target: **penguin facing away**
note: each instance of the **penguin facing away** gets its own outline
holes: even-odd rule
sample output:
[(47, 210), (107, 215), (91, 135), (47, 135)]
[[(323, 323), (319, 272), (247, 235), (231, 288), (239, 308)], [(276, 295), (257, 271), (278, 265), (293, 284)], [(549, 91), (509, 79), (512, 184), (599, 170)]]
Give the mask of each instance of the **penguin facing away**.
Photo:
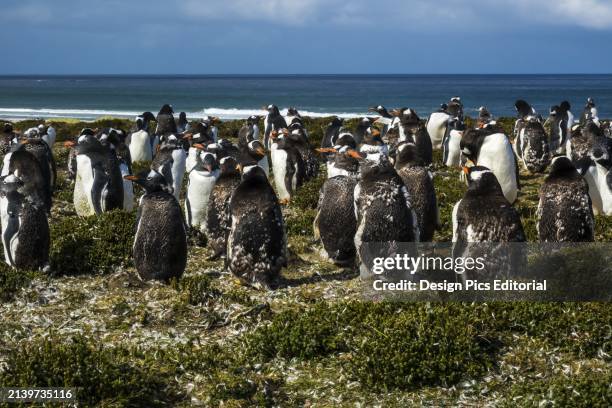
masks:
[(250, 284), (270, 288), (275, 284), (279, 277), (281, 268), (287, 264), (287, 241), (282, 213), (276, 194), (270, 185), (264, 172), (261, 168), (255, 165), (244, 167), (241, 182), (234, 191), (230, 199), (229, 208), (231, 224), (227, 242), (227, 249), (226, 266), (232, 274)]
[(520, 149), (522, 153), (521, 157), (525, 168), (531, 173), (539, 173), (543, 172), (550, 162), (551, 158), (547, 135), (540, 121), (531, 115), (527, 120), (522, 129), (520, 141), (521, 145)]
[(408, 191), (412, 208), (416, 214), (419, 230), (419, 242), (428, 242), (432, 240), (435, 229), (440, 226), (439, 217), (439, 213), (432, 174), (425, 166), (418, 154), (417, 149), (415, 144), (411, 142), (401, 142), (398, 146), (394, 165), (397, 172), (401, 178)]
[(13, 267), (23, 269), (48, 269), (49, 263), (50, 233), (45, 203), (36, 195), (24, 195), (23, 192), (32, 191), (32, 186), (25, 187), (23, 180), (13, 174), (0, 177), (0, 216), (2, 228), (2, 242), (4, 250), (5, 262)]
[(173, 193), (178, 201), (179, 199), (183, 180), (186, 168), (186, 162), (187, 156), (181, 141), (176, 135), (171, 135), (160, 146), (151, 164), (151, 169), (155, 170), (162, 174), (166, 180), (172, 185)]
[(537, 227), (540, 242), (589, 242), (594, 240), (594, 222), (591, 201), (588, 191), (588, 185), (567, 157), (560, 156), (553, 160), (549, 174), (540, 188), (537, 215), (538, 220)]
[(171, 134), (175, 135), (178, 133), (176, 123), (173, 115), (174, 111), (171, 105), (166, 104), (163, 105), (158, 114), (156, 119), (157, 123), (155, 134), (161, 138)]
[(303, 184), (305, 175), (305, 168), (303, 160), (299, 152), (295, 147), (291, 139), (288, 138), (288, 132), (278, 133), (275, 131), (270, 134), (271, 144), (271, 156), (273, 169), (274, 181), (281, 204), (287, 204), (290, 200), (294, 192)]
[(151, 137), (146, 129), (147, 124), (142, 116), (136, 117), (136, 130), (130, 134), (129, 150), (131, 158), (134, 162), (151, 161), (153, 157), (153, 152), (156, 147), (151, 141)]
[[(238, 162), (230, 155), (219, 160), (220, 173), (210, 196), (206, 220), (206, 235), (208, 243), (213, 252), (212, 259), (225, 255), (227, 246), (227, 239), (230, 228), (230, 221), (229, 206), (231, 195), (241, 181), (240, 172), (238, 166)], [(259, 141), (252, 141), (260, 143)]]
[(367, 278), (372, 275), (368, 268), (369, 262), (367, 243), (414, 242), (418, 242), (420, 234), (416, 215), (412, 207), (411, 198), (402, 180), (389, 161), (386, 156), (381, 156), (378, 162), (364, 159), (360, 163), (359, 180), (354, 192), (355, 211), (357, 216), (357, 230), (354, 238), (355, 246), (360, 263), (360, 274), (362, 278)]
[(440, 149), (441, 147), (445, 132), (447, 127), (447, 123), (451, 117), (447, 110), (447, 105), (443, 104), (438, 111), (432, 113), (428, 119), (426, 123), (426, 129), (428, 134), (430, 138), (433, 149)]
[(154, 170), (148, 170), (136, 176), (124, 176), (129, 180), (136, 183), (145, 189), (145, 194), (141, 197), (137, 215), (136, 232), (133, 247), (133, 254), (134, 264), (139, 275), (144, 280), (157, 280), (168, 281), (173, 278), (180, 278), (186, 266), (187, 258), (187, 240), (184, 219), (178, 202), (172, 193), (172, 186), (160, 173)]
[(321, 148), (329, 148), (335, 145), (336, 143), (335, 141), (340, 134), (340, 131), (344, 122), (345, 121), (341, 118), (335, 116), (326, 128), (324, 135), (321, 142)]
[(326, 258), (339, 265), (350, 265), (354, 260), (356, 252), (354, 238), (357, 228), (354, 205), (354, 192), (357, 181), (355, 176), (339, 175), (327, 179), (321, 188), (318, 201), (317, 212), (313, 225), (314, 237), (321, 241)]

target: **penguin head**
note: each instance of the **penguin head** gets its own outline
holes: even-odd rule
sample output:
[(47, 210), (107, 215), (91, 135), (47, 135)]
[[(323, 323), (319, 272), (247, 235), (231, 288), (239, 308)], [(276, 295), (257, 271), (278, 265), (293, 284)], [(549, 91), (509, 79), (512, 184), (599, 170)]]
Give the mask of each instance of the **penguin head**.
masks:
[(467, 177), (468, 185), (468, 190), (473, 192), (485, 194), (486, 193), (498, 193), (504, 196), (500, 185), (494, 173), (487, 167), (475, 165), (477, 166), (464, 167), (463, 170)]
[(13, 174), (9, 174), (0, 178), (0, 196), (5, 196), (9, 193), (15, 192), (24, 185), (23, 180), (17, 176)]
[(462, 104), (461, 97), (457, 96), (455, 96), (450, 98), (450, 103), (452, 103), (457, 104), (462, 106)]
[(442, 105), (441, 103), (438, 111), (440, 112), (442, 112), (446, 113), (448, 109), (448, 105), (446, 103), (442, 103)]
[(559, 106), (564, 112), (566, 112), (570, 111), (571, 107), (570, 103), (567, 101), (562, 101)]
[(179, 121), (181, 121), (183, 123), (187, 122), (187, 117), (186, 112), (180, 112), (179, 115)]
[(328, 126), (335, 127), (339, 127), (343, 125), (345, 119), (335, 116), (329, 124)]
[(276, 105), (272, 104), (271, 104), (267, 106), (263, 109), (265, 110), (271, 115), (280, 115), (280, 113), (279, 109)]
[(294, 107), (289, 107), (287, 111), (287, 116), (299, 116), (298, 110)]
[(560, 111), (561, 108), (557, 105), (553, 105), (555, 106), (551, 106), (549, 114), (552, 117), (556, 117)]
[(207, 148), (203, 145), (199, 144), (195, 144), (191, 147), (196, 147), (196, 161), (195, 170), (204, 172), (211, 173), (219, 168), (215, 154), (211, 152), (206, 150)]
[(171, 185), (161, 173), (152, 169), (146, 170), (140, 173), (136, 176), (132, 175), (127, 175), (123, 178), (139, 185), (145, 189), (146, 193), (160, 192), (163, 191), (171, 194), (173, 193), (173, 189)]
[(376, 128), (369, 128), (367, 132), (364, 135), (363, 140), (363, 144), (374, 145), (382, 145), (385, 143), (382, 139), (380, 130)]
[(168, 104), (164, 104), (161, 108), (158, 114), (159, 115), (165, 114), (172, 115), (174, 112), (172, 106)]
[(137, 116), (136, 119), (135, 124), (138, 131), (143, 130), (147, 127), (146, 126), (145, 119), (141, 116)]
[(156, 121), (155, 116), (152, 112), (146, 111), (148, 112), (143, 112), (143, 114), (141, 116), (146, 124), (151, 121)]
[(258, 140), (254, 140), (250, 142), (249, 142), (247, 146), (249, 154), (252, 157), (258, 161), (262, 159), (266, 156), (266, 151), (263, 144)]
[(13, 126), (12, 124), (7, 122), (8, 123), (4, 123), (3, 128), (3, 133), (8, 134), (12, 133), (13, 131)]
[(530, 114), (531, 112), (531, 106), (524, 100), (520, 99), (515, 102), (515, 108), (517, 112), (520, 117), (524, 117)]
[(565, 156), (557, 156), (552, 159), (550, 167), (550, 171), (547, 177), (547, 181), (548, 180), (555, 178), (565, 177), (570, 176), (575, 176), (579, 174), (577, 169), (569, 158)]
[(226, 156), (219, 160), (219, 166), (221, 175), (225, 176), (234, 175), (239, 175), (240, 173), (238, 166), (238, 163), (236, 159), (230, 156)]
[(37, 138), (41, 136), (40, 133), (39, 128), (37, 127), (33, 127), (28, 129), (24, 132), (24, 136), (28, 138)]
[(590, 107), (588, 108), (594, 107), (596, 106), (593, 98), (592, 97), (588, 97), (587, 100), (586, 107)]
[(348, 132), (342, 132), (344, 133), (340, 133), (338, 137), (334, 140), (332, 140), (332, 145), (333, 143), (335, 147), (340, 147), (347, 146), (353, 149), (357, 149), (357, 146), (354, 135), (352, 133)]
[(260, 117), (256, 115), (251, 115), (251, 116), (247, 118), (247, 124), (254, 125), (259, 123)]
[(373, 112), (377, 113), (383, 117), (387, 117), (390, 116), (387, 110), (384, 106), (380, 105), (375, 106), (371, 107), (368, 110), (369, 112)]
[(244, 182), (268, 182), (266, 174), (264, 170), (259, 166), (255, 164), (250, 164), (248, 165), (242, 166), (241, 171), (242, 172), (241, 179)]
[(396, 170), (406, 166), (423, 166), (424, 164), (418, 153), (416, 145), (410, 141), (405, 141), (398, 144), (395, 149), (395, 163), (394, 163)]

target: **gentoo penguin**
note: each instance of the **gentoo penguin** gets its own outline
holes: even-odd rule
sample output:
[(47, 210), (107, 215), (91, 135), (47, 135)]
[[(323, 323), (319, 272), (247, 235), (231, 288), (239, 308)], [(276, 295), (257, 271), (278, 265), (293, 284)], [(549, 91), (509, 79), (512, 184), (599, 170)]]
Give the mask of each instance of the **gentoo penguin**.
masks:
[(344, 119), (338, 117), (334, 117), (331, 122), (327, 126), (324, 135), (321, 142), (321, 148), (328, 148), (332, 147), (336, 144), (335, 141), (340, 134), (340, 131), (344, 123)]
[(160, 110), (156, 118), (157, 123), (157, 127), (155, 133), (160, 139), (160, 141), (169, 135), (175, 135), (178, 133), (176, 123), (173, 115), (174, 111), (171, 105), (165, 104)]
[(371, 135), (372, 131), (373, 131), (372, 126), (376, 118), (362, 117), (359, 121), (353, 135), (357, 144), (359, 145), (364, 142), (364, 139)]
[(52, 196), (51, 189), (48, 178), (43, 171), (39, 161), (32, 153), (26, 150), (22, 144), (17, 144), (12, 147), (11, 151), (4, 156), (1, 176), (7, 176), (12, 175), (17, 177), (23, 184), (18, 190), (23, 196), (32, 201), (44, 203), (47, 213), (50, 213), (52, 202)]
[[(313, 223), (314, 237), (322, 242), (324, 256), (339, 265), (349, 265), (353, 262), (356, 252), (354, 238), (357, 228), (354, 205), (354, 193), (357, 180), (357, 173), (350, 175), (338, 175), (327, 179), (320, 190), (316, 216)], [(344, 155), (342, 152), (337, 155)]]
[(232, 274), (248, 283), (267, 288), (272, 287), (279, 276), (281, 268), (287, 264), (287, 241), (282, 213), (276, 194), (270, 185), (265, 173), (259, 166), (251, 165), (243, 168), (242, 179), (230, 198), (229, 209), (231, 223), (227, 243), (227, 253), (225, 265)]
[(0, 155), (3, 156), (9, 152), (11, 148), (11, 144), (13, 143), (13, 139), (16, 139), (17, 135), (14, 131), (12, 123), (4, 123), (3, 127), (2, 134), (0, 134)]
[[(130, 151), (125, 142), (127, 137), (127, 133), (120, 129), (107, 128), (109, 129), (103, 129), (98, 135), (98, 137), (103, 146), (108, 148), (115, 153), (119, 162), (119, 166), (122, 177), (128, 175), (132, 175), (132, 163)], [(123, 202), (123, 209), (127, 211), (132, 211), (134, 204), (134, 199), (133, 186), (131, 181), (123, 179), (123, 191), (124, 195)]]
[(598, 212), (608, 216), (612, 215), (612, 139), (604, 136), (599, 138), (598, 139), (591, 150), (590, 156), (595, 164), (595, 168), (596, 178), (593, 184), (595, 184), (601, 200), (601, 207)]
[(275, 105), (271, 104), (264, 108), (267, 112), (267, 113), (264, 119), (264, 146), (269, 149), (271, 145), (270, 136), (272, 131), (279, 131), (288, 127), (284, 117), (280, 113), (279, 108)]
[[(131, 159), (135, 162), (150, 162), (153, 158), (153, 153), (157, 147), (157, 142), (151, 142), (151, 136), (147, 130), (147, 122), (143, 116), (138, 116), (135, 123), (136, 129), (131, 134), (129, 138), (129, 148)], [(158, 138), (154, 134), (153, 137)]]
[(262, 142), (258, 140), (252, 140), (245, 146), (238, 147), (240, 150), (239, 163), (253, 163), (259, 165), (264, 171), (269, 176), (269, 164), (267, 154)]
[(483, 127), (493, 121), (494, 121), (494, 117), (493, 116), (490, 112), (485, 106), (481, 106), (478, 110), (479, 114), (478, 119), (478, 125), (479, 127)]
[(21, 141), (22, 146), (36, 157), (40, 164), (43, 172), (43, 175), (48, 178), (52, 190), (52, 192), (55, 186), (57, 175), (55, 161), (51, 149), (48, 144), (41, 139), (38, 132), (35, 131), (26, 133), (26, 139)]
[(116, 153), (109, 148), (102, 145), (100, 141), (92, 134), (86, 131), (78, 139), (78, 143), (66, 142), (66, 147), (74, 147), (76, 151), (77, 169), (73, 198), (76, 213), (80, 216), (87, 216), (123, 208), (123, 182), (119, 162)]
[(517, 118), (515, 122), (514, 129), (514, 145), (515, 151), (518, 157), (522, 159), (522, 136), (523, 130), (526, 124), (529, 117), (537, 117), (537, 114), (534, 108), (525, 101), (523, 100), (517, 100), (515, 103), (515, 107), (517, 114)]
[(547, 135), (541, 122), (535, 116), (528, 116), (521, 130), (521, 134), (519, 139), (521, 156), (524, 166), (530, 173), (541, 173), (550, 163), (551, 157)]
[(381, 137), (385, 140), (388, 132), (391, 127), (394, 118), (383, 105), (380, 105), (373, 107), (370, 107), (368, 111), (377, 113), (381, 116), (375, 120), (376, 123), (383, 123), (383, 128), (381, 132)]
[(166, 181), (170, 183), (173, 189), (173, 193), (177, 200), (179, 200), (183, 179), (186, 169), (186, 162), (187, 156), (181, 140), (175, 135), (169, 135), (166, 140), (161, 145), (151, 164), (151, 169), (155, 170), (163, 175)]
[(240, 129), (238, 133), (238, 146), (240, 147), (247, 146), (251, 141), (255, 140), (259, 140), (259, 130), (258, 126), (259, 118), (258, 116), (252, 115), (246, 120), (244, 124)]
[(356, 177), (358, 172), (359, 164), (358, 159), (362, 157), (359, 155), (355, 155), (352, 151), (356, 150), (357, 146), (352, 134), (348, 132), (342, 132), (336, 140), (336, 145), (332, 148), (321, 148), (317, 150), (322, 153), (327, 154), (327, 178), (331, 178), (339, 175), (352, 176)]
[(396, 152), (394, 166), (398, 174), (401, 178), (410, 196), (410, 201), (417, 218), (420, 235), (419, 234), (419, 242), (428, 242), (432, 240), (435, 229), (439, 226), (439, 214), (433, 180), (433, 175), (425, 166), (417, 151), (416, 145), (410, 141), (400, 142)]
[(187, 240), (184, 219), (177, 199), (173, 196), (171, 184), (158, 171), (150, 170), (142, 173), (138, 176), (125, 176), (125, 178), (136, 183), (145, 189), (145, 194), (141, 197), (138, 209), (133, 251), (134, 265), (140, 277), (144, 280), (157, 280), (168, 281), (173, 278), (180, 278), (184, 271), (187, 259)]
[(287, 204), (293, 194), (303, 183), (305, 175), (305, 166), (302, 158), (299, 152), (295, 147), (292, 140), (288, 136), (288, 132), (285, 128), (280, 134), (273, 130), (270, 135), (271, 145), (270, 149), (274, 180), (280, 203)]
[(594, 240), (594, 221), (587, 183), (567, 157), (560, 156), (553, 159), (550, 172), (540, 188), (537, 215), (538, 220), (537, 227), (540, 242), (589, 242)]
[(31, 270), (48, 268), (50, 240), (50, 234), (45, 202), (40, 200), (38, 195), (24, 195), (31, 187), (24, 188), (24, 181), (13, 174), (0, 177), (0, 214), (2, 229), (2, 241), (6, 263), (12, 267)]
[(386, 156), (381, 156), (377, 162), (365, 159), (360, 161), (359, 179), (354, 192), (355, 210), (357, 218), (357, 230), (354, 238), (355, 246), (360, 263), (360, 274), (363, 279), (371, 276), (369, 268), (370, 262), (369, 255), (373, 255), (367, 249), (368, 243), (411, 242), (418, 242), (420, 235), (417, 218), (411, 203), (411, 198), (402, 180)]
[(451, 117), (456, 117), (462, 120), (463, 120), (463, 104), (461, 98), (457, 96), (451, 98), (447, 105), (447, 111)]
[(50, 149), (52, 149), (54, 145), (56, 138), (56, 132), (55, 128), (51, 125), (47, 126), (41, 124), (38, 126), (39, 134), (40, 138), (48, 145)]
[(448, 167), (459, 167), (461, 164), (461, 146), (460, 146), (463, 135), (466, 129), (465, 123), (458, 118), (452, 118), (447, 123), (446, 131), (442, 142), (443, 158), (443, 163)]
[(556, 105), (551, 107), (549, 116), (544, 124), (544, 127), (549, 136), (550, 148), (551, 153), (564, 153), (566, 143), (568, 139), (567, 135), (568, 130), (567, 121), (567, 114), (563, 112), (559, 106)]
[[(240, 172), (238, 166), (238, 162), (232, 156), (227, 156), (219, 159), (219, 164), (220, 172), (209, 199), (208, 208), (206, 215), (206, 227), (205, 232), (208, 244), (213, 252), (212, 259), (225, 255), (227, 246), (227, 239), (230, 228), (229, 202), (233, 192), (241, 181)], [(259, 141), (254, 141), (261, 144)]]
[(416, 112), (412, 109), (408, 108), (402, 108), (393, 111), (392, 113), (397, 119), (395, 122), (399, 132), (399, 141), (411, 141), (416, 145), (417, 151), (424, 164), (427, 166), (431, 164), (433, 160), (432, 143), (426, 128), (422, 123)]
[(209, 134), (212, 139), (213, 142), (217, 142), (219, 138), (219, 133), (218, 129), (216, 125), (220, 120), (218, 117), (210, 116), (204, 116), (202, 120), (202, 122), (207, 124), (209, 129)]
[[(455, 204), (452, 214), (453, 230), (453, 257), (484, 257), (484, 265), (495, 265), (493, 269), (481, 272), (497, 274), (511, 270), (515, 262), (509, 262), (505, 255), (513, 253), (514, 248), (499, 243), (520, 242), (525, 242), (526, 240), (519, 214), (512, 206), (504, 196), (502, 189), (495, 176), (488, 168), (482, 166), (464, 167), (467, 176), (468, 188), (462, 199)], [(466, 272), (463, 277), (472, 277)]]
[(190, 130), (189, 129), (190, 125), (189, 124), (186, 113), (184, 112), (180, 112), (179, 117), (177, 123), (177, 132), (179, 133), (183, 133)]
[(306, 131), (301, 125), (295, 123), (289, 127), (289, 134), (286, 136), (291, 140), (293, 145), (299, 152), (304, 164), (304, 182), (317, 177), (319, 169), (319, 160), (310, 144)]
[(589, 97), (585, 105), (580, 121), (581, 125), (591, 120), (594, 123), (599, 126), (599, 122), (598, 111), (593, 98)]
[(443, 103), (438, 110), (430, 115), (426, 123), (426, 129), (431, 141), (432, 147), (435, 149), (440, 149), (442, 144), (443, 139), (447, 128), (447, 123), (451, 117), (447, 111), (448, 105)]
[(470, 128), (465, 131), (460, 143), (461, 151), (463, 157), (470, 160), (475, 164), (486, 167), (495, 175), (505, 197), (510, 203), (514, 203), (517, 197), (519, 187), (518, 166), (509, 138), (504, 134), (502, 129), (496, 126), (490, 126), (480, 129)]
[(574, 124), (575, 119), (573, 114), (571, 111), (571, 106), (569, 102), (567, 101), (563, 101), (559, 104), (560, 112), (566, 117), (567, 127), (567, 131), (568, 137), (571, 136), (571, 129)]
[(301, 116), (298, 111), (295, 107), (289, 107), (285, 116), (284, 117), (287, 126), (290, 126), (296, 118), (300, 120), (301, 122)]
[(192, 145), (196, 150), (195, 166), (188, 172), (188, 183), (185, 204), (185, 212), (188, 227), (199, 233), (204, 233), (205, 230), (209, 199), (214, 187), (220, 172), (217, 160), (214, 154), (205, 150), (205, 146), (198, 144)]
[(209, 122), (202, 121), (194, 124), (191, 132), (184, 135), (184, 138), (188, 140), (189, 147), (188, 149), (186, 163), (186, 171), (189, 172), (193, 169), (196, 163), (197, 150), (193, 145), (198, 144), (206, 146), (215, 142), (211, 131)]
[(383, 156), (387, 157), (389, 153), (388, 145), (382, 140), (380, 131), (377, 129), (373, 129), (365, 133), (364, 134), (361, 145), (359, 147), (359, 152), (365, 155), (367, 159), (372, 161), (376, 161), (380, 160), (380, 157)]

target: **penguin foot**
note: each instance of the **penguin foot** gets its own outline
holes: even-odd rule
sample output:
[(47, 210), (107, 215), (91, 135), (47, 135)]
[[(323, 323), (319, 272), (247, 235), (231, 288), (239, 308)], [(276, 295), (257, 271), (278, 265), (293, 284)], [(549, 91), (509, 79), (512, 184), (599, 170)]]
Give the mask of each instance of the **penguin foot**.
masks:
[(279, 200), (279, 204), (282, 205), (288, 205), (290, 201), (290, 199), (289, 198), (286, 198)]

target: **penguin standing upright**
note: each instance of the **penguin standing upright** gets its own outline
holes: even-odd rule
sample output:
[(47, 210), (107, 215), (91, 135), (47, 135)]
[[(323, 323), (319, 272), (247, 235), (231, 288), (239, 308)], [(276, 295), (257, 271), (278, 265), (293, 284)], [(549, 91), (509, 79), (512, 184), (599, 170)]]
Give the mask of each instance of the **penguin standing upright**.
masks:
[(519, 186), (518, 164), (511, 145), (509, 138), (504, 134), (502, 129), (496, 126), (491, 126), (480, 129), (469, 128), (464, 134), (460, 142), (461, 152), (463, 157), (470, 160), (475, 164), (488, 168), (495, 176), (502, 189), (504, 196), (510, 203), (514, 203), (517, 197)]
[(416, 146), (418, 154), (421, 159), (426, 166), (430, 165), (433, 161), (432, 142), (425, 127), (422, 123), (416, 112), (412, 109), (408, 108), (401, 108), (392, 112), (398, 119), (395, 123), (399, 130), (399, 141), (412, 141)]
[(279, 199), (282, 204), (287, 204), (296, 190), (303, 184), (305, 173), (305, 168), (303, 160), (299, 152), (295, 147), (291, 139), (288, 138), (288, 131), (284, 128), (284, 132), (278, 133), (274, 131), (270, 134), (271, 144), (270, 148), (273, 170), (274, 180)]
[(0, 177), (0, 216), (2, 228), (2, 241), (6, 263), (13, 267), (24, 269), (48, 269), (49, 258), (50, 238), (49, 227), (45, 203), (35, 194), (27, 194), (28, 191), (32, 191), (32, 186), (24, 186), (24, 180), (13, 174)]
[(567, 122), (567, 114), (557, 105), (551, 107), (549, 116), (544, 124), (544, 127), (547, 131), (549, 135), (549, 144), (551, 153), (564, 153), (567, 140), (568, 140), (567, 133), (568, 129)]
[[(119, 162), (119, 166), (122, 177), (132, 174), (132, 162), (129, 148), (128, 147), (125, 142), (127, 135), (123, 130), (110, 128), (101, 131), (98, 136), (101, 143), (115, 153)], [(131, 181), (123, 179), (123, 191), (124, 195), (123, 202), (123, 209), (127, 211), (132, 211), (134, 204), (134, 199), (133, 186)]]
[(219, 131), (217, 126), (215, 125), (221, 120), (217, 117), (213, 116), (208, 116), (208, 115), (203, 117), (202, 122), (207, 124), (209, 129), (209, 134), (213, 142), (217, 142), (219, 138)]
[(180, 112), (179, 117), (177, 123), (177, 132), (180, 134), (189, 131), (190, 126), (185, 112)]
[[(135, 162), (141, 162), (145, 161), (150, 162), (153, 158), (153, 153), (157, 147), (157, 143), (152, 143), (151, 136), (147, 130), (147, 123), (143, 116), (138, 116), (135, 123), (136, 129), (129, 135), (129, 150), (131, 159)], [(158, 136), (152, 135), (156, 137)]]
[[(520, 217), (517, 211), (504, 196), (502, 189), (495, 176), (488, 168), (481, 166), (475, 166), (463, 169), (467, 174), (468, 188), (462, 199), (455, 204), (452, 214), (453, 228), (453, 257), (457, 258), (476, 257), (484, 257), (483, 264), (493, 267), (481, 272), (499, 275), (509, 271), (516, 265), (513, 258), (509, 259), (506, 257), (515, 255), (518, 248), (504, 244), (512, 242), (525, 242), (526, 240)], [(471, 273), (466, 272), (462, 277), (471, 278)]]
[(522, 137), (525, 125), (530, 117), (536, 117), (537, 119), (537, 114), (534, 108), (525, 101), (521, 99), (515, 102), (515, 107), (517, 114), (517, 119), (514, 126), (514, 146), (516, 154), (519, 159), (523, 159), (522, 158), (523, 153), (521, 149), (523, 145)]
[(287, 126), (289, 126), (293, 123), (294, 119), (299, 119), (300, 121), (302, 120), (301, 116), (298, 111), (295, 107), (289, 107), (285, 116), (284, 114), (285, 123), (286, 121)]
[(416, 146), (413, 142), (401, 142), (397, 147), (394, 166), (398, 174), (401, 178), (410, 196), (410, 203), (416, 215), (419, 229), (419, 242), (428, 242), (432, 240), (435, 229), (439, 226), (439, 214), (432, 173), (425, 167), (423, 162), (418, 154)]
[(357, 230), (354, 238), (355, 246), (360, 263), (360, 274), (364, 279), (370, 276), (368, 251), (367, 250), (367, 243), (410, 242), (418, 242), (420, 234), (418, 227), (418, 221), (410, 200), (410, 196), (402, 180), (393, 167), (386, 156), (381, 156), (377, 162), (365, 159), (360, 161), (359, 180), (354, 192), (355, 208), (357, 219)]
[(581, 124), (583, 124), (590, 121), (594, 123), (599, 126), (599, 122), (598, 111), (595, 103), (593, 98), (589, 97), (585, 105), (580, 121)]
[(340, 134), (341, 129), (343, 125), (344, 121), (343, 119), (338, 117), (334, 117), (330, 123), (326, 127), (324, 135), (321, 142), (321, 148), (329, 148), (335, 145), (335, 141)]
[(77, 168), (73, 198), (76, 213), (80, 216), (86, 216), (123, 208), (123, 182), (119, 162), (115, 152), (101, 144), (90, 130), (86, 129), (79, 138), (76, 147), (74, 142), (65, 142), (67, 146), (76, 148)]
[(188, 227), (200, 233), (205, 233), (206, 219), (209, 200), (219, 174), (219, 168), (217, 160), (214, 154), (205, 150), (205, 146), (198, 144), (193, 145), (197, 150), (195, 166), (189, 171), (188, 182), (185, 204), (185, 211)]
[(559, 105), (558, 115), (559, 113), (565, 122), (567, 127), (566, 132), (566, 141), (564, 145), (560, 147), (563, 151), (560, 153), (565, 153), (567, 146), (569, 143), (569, 139), (571, 138), (572, 130), (575, 120), (573, 113), (571, 111), (571, 104), (567, 101), (562, 101)]
[(354, 193), (357, 180), (357, 174), (349, 175), (339, 175), (327, 179), (320, 190), (316, 216), (313, 225), (315, 239), (320, 239), (326, 258), (339, 265), (349, 265), (353, 262), (356, 252), (354, 238), (357, 228), (354, 205)]
[(596, 177), (593, 181), (599, 195), (601, 203), (601, 207), (598, 209), (599, 213), (609, 216), (612, 216), (612, 139), (604, 136), (603, 137), (599, 137), (591, 150), (590, 156), (594, 163), (594, 170)]
[(452, 118), (447, 123), (447, 128), (442, 142), (443, 158), (443, 163), (448, 167), (459, 167), (461, 164), (461, 141), (466, 128), (464, 122), (458, 118)]
[(277, 132), (288, 127), (284, 117), (280, 113), (279, 108), (275, 105), (271, 104), (264, 108), (267, 112), (267, 113), (264, 119), (264, 146), (269, 149), (271, 146), (270, 136), (273, 130)]
[(0, 135), (0, 156), (4, 156), (10, 151), (13, 141), (17, 136), (15, 132), (11, 123), (4, 123), (2, 132)]
[(269, 174), (269, 164), (267, 155), (263, 143), (258, 140), (252, 140), (245, 146), (238, 147), (240, 151), (239, 162), (242, 163), (254, 163), (260, 166), (268, 176)]
[(189, 172), (193, 169), (196, 163), (196, 159), (198, 152), (194, 145), (198, 144), (206, 146), (216, 142), (211, 134), (210, 123), (202, 121), (193, 125), (192, 132), (183, 136), (188, 139), (189, 146), (186, 161), (186, 171)]
[(559, 156), (553, 160), (549, 174), (540, 188), (537, 215), (538, 220), (537, 227), (540, 242), (588, 242), (594, 240), (594, 222), (591, 202), (588, 191), (588, 185), (567, 157)]
[(157, 280), (168, 281), (173, 278), (180, 278), (186, 266), (187, 258), (187, 240), (184, 219), (178, 202), (172, 193), (171, 184), (158, 171), (150, 170), (142, 173), (138, 176), (125, 176), (125, 178), (142, 186), (145, 190), (145, 194), (141, 197), (137, 215), (136, 230), (133, 247), (133, 257), (135, 267), (140, 277), (145, 280)]
[(251, 141), (259, 139), (259, 130), (258, 125), (259, 117), (254, 115), (248, 118), (240, 129), (238, 133), (238, 146), (240, 147), (247, 146)]
[(45, 210), (50, 213), (52, 202), (52, 193), (48, 178), (43, 171), (39, 161), (32, 153), (26, 150), (23, 144), (17, 144), (12, 147), (10, 152), (4, 156), (1, 176), (5, 176), (14, 175), (24, 184), (19, 188), (19, 192), (33, 202), (44, 202)]
[(160, 146), (151, 165), (151, 169), (155, 170), (162, 174), (166, 180), (172, 185), (174, 195), (178, 201), (179, 199), (183, 180), (186, 169), (186, 162), (187, 156), (181, 140), (175, 135), (169, 135), (166, 140)]
[(541, 173), (550, 163), (551, 157), (547, 135), (541, 122), (535, 116), (529, 116), (522, 128), (519, 143), (521, 144), (520, 148), (522, 161), (526, 169), (532, 173)]
[(295, 123), (289, 127), (290, 132), (287, 137), (291, 140), (294, 147), (296, 148), (300, 155), (304, 164), (304, 182), (317, 177), (319, 169), (319, 160), (311, 146), (305, 130), (301, 125)]
[[(208, 210), (206, 216), (206, 227), (205, 231), (208, 243), (213, 252), (212, 259), (225, 255), (227, 246), (227, 239), (230, 228), (230, 221), (229, 206), (231, 195), (241, 181), (240, 172), (238, 168), (238, 162), (231, 156), (220, 158), (219, 163), (220, 172), (209, 199)], [(259, 141), (252, 141), (260, 143)]]
[(387, 134), (392, 124), (394, 118), (383, 105), (377, 105), (379, 106), (369, 108), (369, 111), (378, 113), (381, 116), (374, 122), (383, 124), (383, 128), (381, 132), (381, 137), (386, 141)]
[(440, 149), (446, 129), (447, 129), (447, 123), (451, 117), (447, 110), (449, 105), (445, 104), (442, 104), (439, 109), (431, 114), (426, 123), (426, 129), (431, 141), (432, 147), (435, 149)]
[(38, 126), (40, 138), (48, 145), (51, 150), (52, 151), (56, 138), (56, 131), (55, 129), (52, 125), (46, 126), (42, 124)]
[(277, 197), (269, 183), (265, 174), (259, 166), (253, 165), (244, 167), (241, 181), (230, 198), (229, 209), (231, 223), (227, 243), (227, 255), (225, 264), (231, 273), (250, 284), (260, 285), (267, 288), (273, 285), (278, 278), (282, 267), (287, 264), (287, 241), (282, 213)]
[(156, 118), (157, 123), (157, 127), (155, 133), (160, 139), (160, 141), (164, 140), (167, 136), (171, 135), (175, 135), (178, 133), (176, 123), (173, 115), (174, 111), (171, 105), (165, 104), (160, 110)]
[(372, 129), (372, 130), (365, 132), (362, 139), (362, 142), (359, 147), (359, 152), (363, 154), (368, 160), (373, 161), (379, 161), (382, 155), (386, 157), (389, 155), (389, 149), (387, 144), (385, 144), (381, 137), (381, 132), (377, 129)]
[(57, 177), (55, 160), (49, 145), (40, 138), (40, 133), (35, 131), (33, 132), (28, 132), (26, 135), (27, 138), (21, 142), (24, 148), (35, 156), (41, 165), (44, 176), (48, 178), (52, 191), (54, 189)]

